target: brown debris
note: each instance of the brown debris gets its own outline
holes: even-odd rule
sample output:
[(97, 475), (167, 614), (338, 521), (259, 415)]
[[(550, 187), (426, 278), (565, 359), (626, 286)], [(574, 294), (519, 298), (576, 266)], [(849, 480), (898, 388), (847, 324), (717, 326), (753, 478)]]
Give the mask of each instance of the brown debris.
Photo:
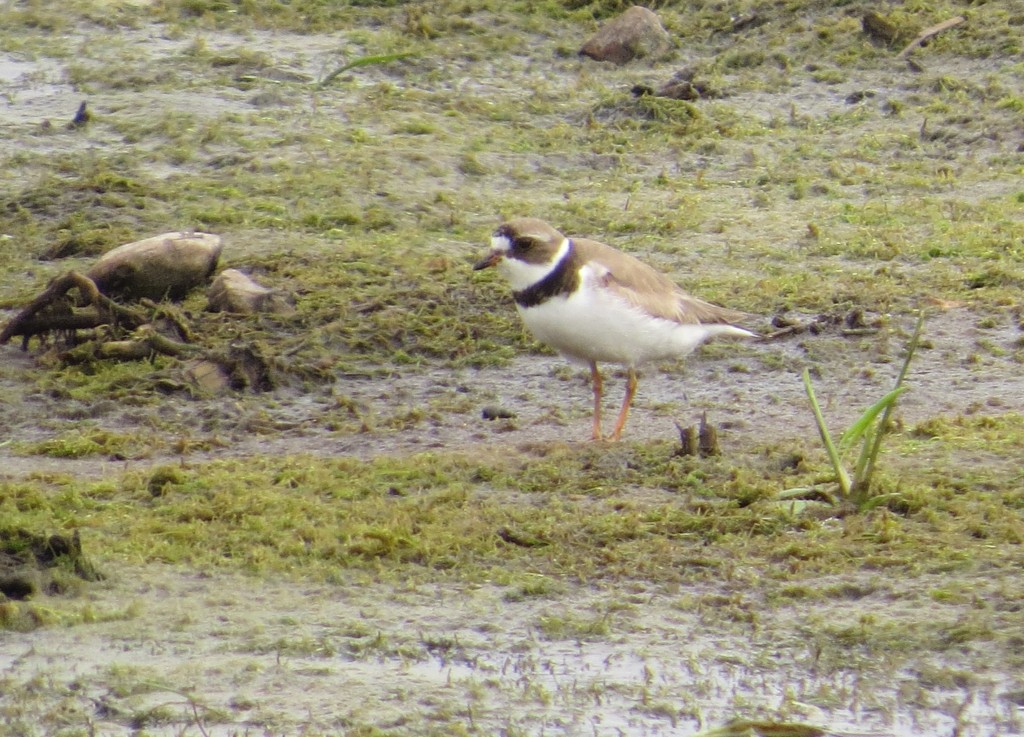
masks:
[(0, 602), (5, 598), (23, 600), (41, 592), (50, 593), (63, 593), (63, 585), (50, 574), (53, 569), (69, 570), (77, 577), (86, 581), (99, 581), (105, 578), (83, 554), (81, 540), (77, 531), (72, 535), (53, 534), (49, 535), (36, 534), (20, 528), (0, 529)]
[(179, 357), (200, 350), (195, 346), (178, 342), (157, 332), (153, 325), (146, 324), (137, 329), (130, 339), (120, 340), (110, 340), (100, 339), (86, 342), (75, 347), (62, 354), (62, 360), (68, 363), (88, 363), (93, 361), (106, 359), (126, 361), (150, 359), (158, 354)]
[(703, 457), (722, 455), (718, 439), (717, 431), (717, 427), (708, 423), (706, 413), (703, 413), (699, 427), (699, 454)]
[(83, 101), (80, 105), (73, 119), (69, 122), (67, 127), (70, 129), (75, 129), (83, 127), (89, 123), (91, 119), (91, 115), (87, 107), (87, 102)]
[(891, 44), (895, 42), (901, 34), (900, 28), (889, 19), (875, 11), (868, 11), (862, 18), (862, 26), (863, 32), (874, 40), (887, 44)]
[(275, 388), (276, 384), (271, 360), (266, 357), (262, 348), (254, 344), (238, 342), (230, 345), (226, 355), (214, 358), (228, 373), (230, 386), (234, 389), (239, 390), (247, 389), (253, 392), (263, 392), (270, 391)]
[(205, 359), (193, 361), (185, 370), (185, 377), (190, 387), (203, 395), (217, 395), (228, 391), (231, 387), (231, 380), (229, 372), (219, 363)]
[(280, 361), (266, 356), (263, 348), (253, 343), (239, 341), (220, 351), (204, 351), (202, 355), (188, 362), (180, 369), (160, 377), (155, 385), (163, 393), (186, 392), (194, 396), (216, 396), (232, 391), (249, 391), (255, 394), (270, 391), (278, 387), (281, 365)]
[(706, 457), (722, 455), (716, 427), (707, 421), (706, 411), (702, 416), (699, 426), (682, 427), (677, 421), (676, 426), (680, 436), (680, 448), (676, 451), (676, 455), (683, 456), (695, 456)]
[(708, 83), (697, 79), (698, 72), (692, 68), (684, 68), (673, 75), (669, 81), (657, 88), (642, 84), (635, 85), (631, 91), (634, 96), (639, 97), (648, 95), (686, 101), (693, 101), (703, 98), (719, 97), (720, 93), (712, 88)]
[(943, 32), (966, 22), (966, 18), (962, 16), (956, 16), (954, 17), (925, 29), (898, 54), (899, 57), (905, 57), (915, 49), (925, 45), (934, 37)]
[[(276, 387), (279, 362), (253, 341), (237, 340), (216, 351), (198, 345), (191, 316), (176, 305), (141, 297), (130, 307), (120, 304), (102, 291), (100, 285), (88, 275), (72, 271), (53, 280), (48, 287), (6, 325), (0, 335), (0, 344), (21, 336), (24, 350), (32, 337), (39, 337), (45, 346), (51, 342), (56, 360), (65, 364), (84, 364), (105, 360), (125, 361), (146, 360), (160, 354), (189, 360), (181, 369), (154, 381), (160, 391), (189, 391), (208, 395), (230, 390), (268, 391)], [(113, 250), (107, 263), (115, 266), (88, 272), (108, 278), (102, 283), (116, 294), (155, 292), (159, 270), (177, 257), (181, 259), (179, 277), (186, 272), (198, 277), (214, 264), (220, 251), (220, 240), (217, 236), (168, 234)], [(220, 281), (241, 284), (239, 291), (252, 298), (250, 305), (254, 310), (292, 311), (292, 305), (280, 293), (260, 286), (238, 271), (230, 270), (226, 278)], [(172, 274), (167, 282), (183, 289), (185, 281)], [(229, 300), (223, 306), (235, 305)]]
[(545, 540), (529, 534), (513, 530), (507, 527), (500, 527), (497, 532), (497, 536), (505, 542), (519, 547), (530, 548), (547, 546), (549, 543)]
[(698, 432), (696, 426), (683, 427), (677, 422), (675, 423), (680, 435), (680, 447), (675, 454), (683, 456), (695, 456), (699, 454), (699, 447)]
[(806, 320), (778, 314), (772, 318), (771, 324), (774, 329), (761, 337), (765, 340), (775, 340), (791, 335), (806, 333), (818, 335), (828, 331), (838, 331), (841, 336), (848, 337), (876, 334), (884, 327), (885, 321), (881, 315), (873, 314), (865, 314), (862, 308), (856, 307), (844, 314), (832, 313), (823, 313)]
[(731, 18), (731, 32), (736, 33), (746, 30), (756, 28), (761, 26), (768, 22), (767, 18), (755, 12), (744, 15)]
[[(105, 255), (85, 274), (71, 271), (52, 280), (45, 290), (7, 324), (0, 333), (0, 345), (16, 337), (22, 338), (22, 348), (27, 350), (30, 339), (37, 336), (44, 340), (52, 336), (59, 338), (68, 349), (60, 358), (75, 363), (98, 359), (137, 360), (160, 353), (179, 357), (194, 350), (188, 343), (193, 339), (188, 321), (171, 306), (154, 303), (149, 297), (181, 296), (196, 284), (206, 279), (219, 257), (221, 246), (220, 237), (211, 235), (170, 233), (116, 248)], [(118, 303), (117, 298), (139, 300), (131, 307)]]
[(706, 90), (703, 86), (689, 81), (684, 80), (682, 81), (672, 81), (662, 86), (656, 93), (657, 96), (673, 99), (688, 101), (693, 101), (702, 98)]
[(707, 96), (707, 88), (700, 84), (696, 84), (682, 79), (681, 81), (671, 81), (657, 89), (641, 84), (635, 85), (631, 90), (632, 94), (637, 97), (648, 95), (686, 101), (694, 101)]

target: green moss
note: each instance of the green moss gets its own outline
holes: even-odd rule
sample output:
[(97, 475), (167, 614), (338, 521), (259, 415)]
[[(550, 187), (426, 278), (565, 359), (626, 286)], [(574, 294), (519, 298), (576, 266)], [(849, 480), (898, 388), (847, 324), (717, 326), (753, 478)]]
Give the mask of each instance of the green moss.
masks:
[(583, 619), (575, 617), (552, 614), (540, 617), (537, 624), (538, 629), (546, 639), (559, 640), (570, 640), (585, 641), (605, 638), (612, 633), (609, 619), (607, 615), (598, 615), (592, 618)]
[(37, 443), (23, 444), (20, 449), (23, 453), (61, 458), (79, 458), (89, 456), (124, 457), (134, 454), (132, 449), (138, 450), (137, 439), (132, 436), (95, 428), (81, 430), (72, 430)]
[[(840, 529), (792, 514), (769, 500), (784, 480), (761, 479), (723, 461), (696, 462), (673, 458), (664, 446), (628, 449), (629, 463), (607, 466), (590, 449), (558, 449), (540, 456), (424, 455), (368, 461), (295, 458), (238, 462), (228, 461), (128, 475), (115, 484), (70, 483), (59, 491), (45, 484), (27, 482), (4, 486), (4, 513), (34, 523), (73, 526), (86, 518), (108, 556), (260, 571), (296, 570), (327, 578), (335, 567), (417, 571), (426, 577), (515, 580), (527, 571), (548, 576), (581, 578), (630, 576), (660, 580), (706, 575), (684, 563), (700, 552), (725, 562), (738, 553), (756, 565), (799, 561), (799, 570), (837, 573), (869, 566), (916, 568), (926, 549), (933, 564), (957, 567), (1002, 554), (1000, 545), (1024, 539), (1023, 503), (1015, 492), (993, 496), (987, 490), (1013, 469), (996, 467), (984, 476), (946, 465), (900, 492), (909, 499), (921, 497), (923, 504), (897, 518), (883, 509), (865, 519), (866, 530), (853, 541)], [(1011, 452), (1018, 433), (1015, 419), (931, 425), (932, 444), (947, 436), (959, 451), (977, 447)], [(545, 577), (521, 579), (515, 598), (543, 595), (550, 590)], [(957, 554), (972, 549), (971, 559)]]

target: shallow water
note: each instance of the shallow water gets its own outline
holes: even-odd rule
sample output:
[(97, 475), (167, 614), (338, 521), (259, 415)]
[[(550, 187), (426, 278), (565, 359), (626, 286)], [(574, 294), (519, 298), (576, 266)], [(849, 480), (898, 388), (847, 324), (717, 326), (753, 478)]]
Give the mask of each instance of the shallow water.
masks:
[[(475, 734), (688, 735), (738, 717), (802, 722), (845, 734), (988, 736), (1023, 733), (1024, 716), (1011, 679), (987, 673), (962, 674), (962, 684), (927, 682), (928, 674), (956, 672), (948, 656), (912, 661), (890, 671), (867, 663), (833, 664), (791, 633), (796, 610), (773, 611), (778, 622), (755, 628), (716, 622), (712, 616), (680, 610), (678, 596), (655, 589), (576, 588), (548, 599), (509, 602), (498, 587), (347, 584), (324, 586), (261, 582), (231, 575), (208, 577), (154, 566), (118, 571), (113, 581), (88, 595), (96, 614), (121, 610), (129, 600), (134, 614), (126, 620), (0, 635), (0, 708), (20, 715), (1, 734), (43, 734), (55, 719), (68, 728), (92, 725), (103, 735), (131, 734), (141, 722), (149, 735), (175, 735), (197, 722), (188, 696), (192, 696), (207, 735), (317, 732), (362, 726), (413, 734), (458, 726)], [(587, 622), (600, 618), (607, 627), (602, 634), (553, 639), (545, 636), (545, 617)]]

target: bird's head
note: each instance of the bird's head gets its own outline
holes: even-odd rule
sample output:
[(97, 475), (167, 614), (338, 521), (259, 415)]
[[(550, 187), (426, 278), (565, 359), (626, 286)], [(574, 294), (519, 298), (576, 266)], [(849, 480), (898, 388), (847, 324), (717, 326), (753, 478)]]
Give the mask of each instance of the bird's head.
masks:
[(569, 241), (564, 235), (545, 222), (535, 218), (516, 218), (503, 223), (491, 236), (491, 251), (473, 266), (475, 271), (496, 266), (515, 290), (525, 289), (546, 276), (562, 257), (568, 248)]

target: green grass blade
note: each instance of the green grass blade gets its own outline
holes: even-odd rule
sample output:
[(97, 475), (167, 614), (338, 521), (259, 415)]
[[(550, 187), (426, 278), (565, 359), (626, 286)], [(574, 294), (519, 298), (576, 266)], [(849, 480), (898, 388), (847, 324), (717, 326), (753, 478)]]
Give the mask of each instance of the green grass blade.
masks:
[(862, 488), (864, 473), (867, 468), (870, 458), (870, 454), (873, 447), (875, 435), (875, 426), (871, 425), (864, 432), (863, 441), (854, 470), (853, 477), (853, 489), (857, 489)]
[(859, 511), (864, 512), (870, 511), (886, 504), (887, 503), (901, 498), (901, 493), (892, 492), (894, 493), (880, 494), (876, 495), (864, 500), (863, 504), (859, 507)]
[(901, 386), (908, 372), (910, 364), (918, 346), (920, 337), (923, 327), (925, 315), (923, 311), (920, 311), (914, 332), (908, 344), (906, 356), (896, 382), (896, 388)]
[(820, 407), (816, 399), (810, 377), (809, 370), (805, 368), (803, 374), (804, 385), (814, 414), (818, 430), (830, 461), (836, 474), (837, 482), (839, 483), (842, 496), (847, 497), (850, 491), (850, 479), (842, 465), (840, 456), (827, 429)]
[(334, 81), (340, 75), (352, 69), (364, 66), (388, 63), (410, 57), (416, 55), (410, 52), (387, 54), (361, 57), (338, 68), (331, 72), (317, 85), (322, 88)]
[(874, 424), (877, 417), (894, 402), (901, 393), (905, 391), (906, 387), (898, 386), (865, 410), (862, 414), (844, 433), (839, 441), (839, 447), (843, 450), (847, 449), (869, 430)]
[[(857, 488), (859, 494), (864, 495), (868, 493), (878, 455), (880, 451), (882, 439), (886, 432), (889, 425), (889, 419), (895, 403), (891, 403), (886, 406), (883, 414), (879, 422), (877, 432), (870, 447), (862, 473), (857, 475)], [(923, 327), (925, 316), (923, 309), (919, 315), (914, 331), (908, 345), (905, 359), (897, 378), (894, 391), (903, 389), (903, 383), (908, 372), (911, 361), (916, 351)]]
[(776, 495), (776, 500), (781, 502), (798, 501), (815, 501), (826, 502), (834, 507), (838, 502), (834, 495), (827, 490), (824, 486), (808, 486), (806, 487), (796, 487), (784, 490)]

